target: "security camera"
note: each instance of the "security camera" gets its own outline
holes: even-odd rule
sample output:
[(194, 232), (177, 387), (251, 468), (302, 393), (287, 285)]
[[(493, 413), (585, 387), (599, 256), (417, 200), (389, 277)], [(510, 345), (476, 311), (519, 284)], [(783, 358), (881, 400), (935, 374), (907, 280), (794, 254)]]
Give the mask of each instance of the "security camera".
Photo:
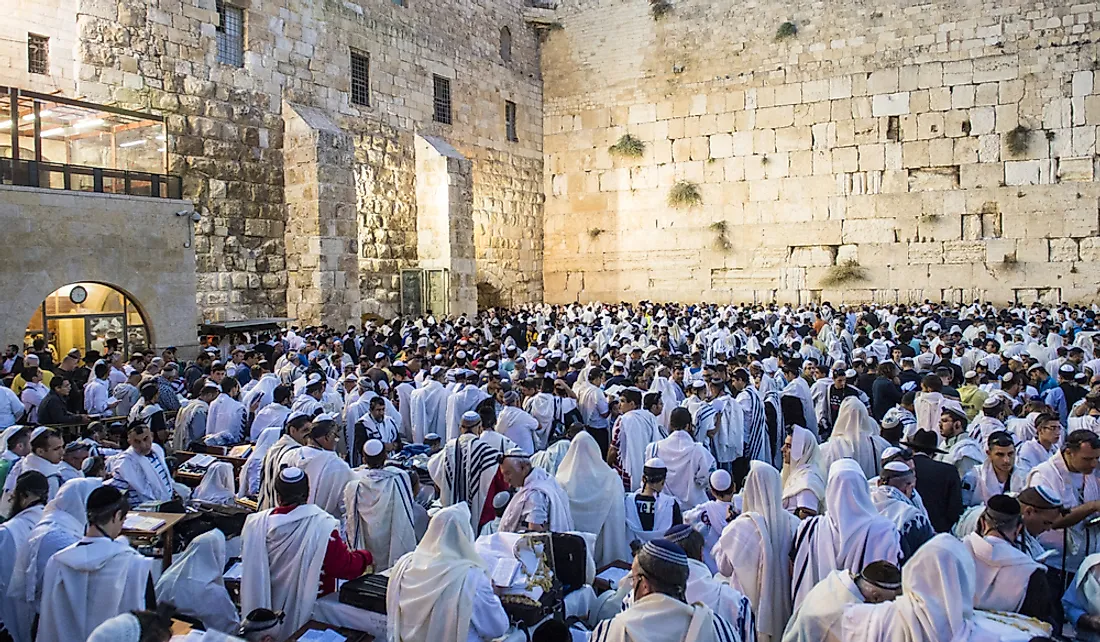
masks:
[(201, 213), (197, 211), (195, 211), (191, 213), (191, 220), (196, 223), (200, 222), (200, 221), (202, 217)]

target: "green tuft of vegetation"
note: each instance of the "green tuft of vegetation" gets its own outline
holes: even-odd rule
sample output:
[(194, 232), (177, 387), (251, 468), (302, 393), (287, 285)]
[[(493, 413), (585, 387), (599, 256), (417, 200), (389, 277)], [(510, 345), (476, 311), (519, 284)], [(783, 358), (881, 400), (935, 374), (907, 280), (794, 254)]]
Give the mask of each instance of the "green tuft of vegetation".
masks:
[(777, 30), (775, 37), (775, 41), (782, 41), (796, 36), (798, 32), (797, 26), (794, 22), (786, 21), (781, 24)]
[(608, 149), (609, 153), (613, 156), (628, 158), (642, 158), (646, 149), (646, 143), (640, 139), (628, 133), (621, 136), (615, 144), (611, 145)]
[(695, 183), (687, 181), (678, 181), (671, 189), (668, 195), (668, 204), (675, 208), (690, 208), (702, 204), (702, 196), (698, 187)]
[(848, 260), (843, 263), (836, 265), (830, 267), (821, 281), (822, 287), (833, 287), (854, 281), (861, 281), (866, 279), (866, 269), (853, 260)]
[(655, 20), (661, 20), (666, 15), (672, 11), (673, 7), (671, 3), (666, 0), (650, 0), (650, 7), (652, 15)]
[(599, 228), (593, 227), (588, 230), (588, 235), (590, 239), (595, 240), (599, 238), (606, 230)]
[(1033, 133), (1031, 129), (1024, 125), (1020, 124), (1006, 134), (1006, 146), (1011, 155), (1018, 156), (1026, 153), (1030, 145)]

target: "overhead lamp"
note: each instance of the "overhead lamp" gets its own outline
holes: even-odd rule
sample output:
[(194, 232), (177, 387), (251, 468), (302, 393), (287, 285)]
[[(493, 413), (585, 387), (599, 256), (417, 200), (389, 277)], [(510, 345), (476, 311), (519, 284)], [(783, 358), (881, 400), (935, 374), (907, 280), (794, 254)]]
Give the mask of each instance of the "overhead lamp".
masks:
[(73, 125), (74, 128), (79, 129), (94, 127), (104, 124), (105, 120), (98, 118), (94, 118), (92, 119), (88, 119), (78, 122)]
[[(53, 113), (50, 109), (39, 111), (39, 117), (50, 117)], [(36, 115), (32, 112), (22, 117), (22, 121), (33, 121)]]
[(46, 130), (41, 132), (40, 137), (47, 137), (59, 135), (64, 133), (66, 128), (63, 127), (59, 127)]
[(144, 145), (146, 141), (143, 138), (142, 140), (130, 141), (131, 142), (122, 143), (118, 145), (121, 148), (128, 148), (133, 147), (140, 146)]

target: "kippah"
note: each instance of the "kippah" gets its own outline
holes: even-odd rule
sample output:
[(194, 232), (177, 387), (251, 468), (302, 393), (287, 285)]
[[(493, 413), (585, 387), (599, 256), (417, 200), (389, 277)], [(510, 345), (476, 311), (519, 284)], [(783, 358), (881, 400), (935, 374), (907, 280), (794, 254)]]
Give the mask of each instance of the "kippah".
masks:
[(724, 492), (729, 490), (732, 485), (732, 478), (729, 472), (722, 470), (715, 470), (710, 476), (710, 484), (713, 490), (717, 492)]
[(308, 386), (306, 387), (315, 385), (321, 382), (323, 377), (318, 373), (313, 373), (308, 376), (306, 384)]
[(281, 470), (279, 474), (279, 480), (288, 483), (296, 483), (305, 478), (305, 473), (300, 468), (294, 467), (286, 467)]
[(440, 435), (434, 433), (429, 433), (424, 436), (424, 441), (437, 441), (441, 439)]
[(506, 452), (504, 456), (508, 458), (523, 459), (530, 459), (530, 456), (522, 449), (518, 447), (513, 447)]
[(908, 465), (900, 461), (891, 461), (883, 466), (883, 470), (902, 475), (912, 473), (914, 472)]
[(1059, 368), (1059, 372), (1067, 374), (1071, 374), (1076, 372), (1072, 365), (1068, 364), (1062, 364)]
[(504, 394), (504, 399), (505, 403), (514, 403), (518, 401), (520, 397), (519, 393), (514, 390), (510, 390)]
[(1021, 511), (1018, 500), (1008, 495), (1001, 494), (995, 495), (989, 498), (986, 503), (986, 512), (993, 511), (1007, 517), (1013, 517), (1019, 515)]
[(46, 426), (39, 426), (32, 431), (30, 437), (32, 441), (36, 439), (45, 432), (50, 430), (50, 428)]
[(688, 559), (682, 548), (675, 543), (667, 539), (661, 538), (645, 542), (638, 556), (647, 555), (660, 561), (679, 566), (688, 567)]
[(883, 589), (892, 590), (896, 590), (901, 588), (901, 571), (897, 566), (889, 562), (883, 560), (879, 560), (866, 565), (860, 573), (861, 578), (871, 584)]
[(75, 452), (79, 450), (86, 449), (90, 449), (90, 446), (86, 443), (80, 440), (76, 440), (69, 443), (65, 445), (64, 452), (69, 453)]
[(964, 375), (964, 379), (969, 379), (977, 377), (977, 372), (973, 370), (968, 370)]
[(462, 416), (462, 420), (468, 422), (481, 422), (481, 417), (477, 412), (473, 411), (466, 411)]
[(692, 382), (692, 387), (695, 388), (701, 389), (705, 387), (705, 383), (702, 379), (697, 379)]
[(439, 374), (443, 369), (442, 366), (441, 366), (436, 365), (431, 368), (430, 372), (431, 376), (435, 376)]
[(382, 453), (384, 446), (380, 440), (376, 439), (369, 439), (364, 445), (363, 450), (366, 456), (370, 457), (374, 457)]
[(880, 457), (880, 461), (884, 462), (888, 461), (892, 458), (902, 453), (901, 447), (892, 446), (885, 449)]
[(501, 509), (505, 507), (511, 499), (511, 494), (507, 491), (497, 492), (492, 501), (492, 504), (495, 509)]
[(81, 471), (86, 477), (93, 470), (96, 459), (95, 457), (86, 457), (81, 464)]
[(86, 510), (90, 513), (98, 513), (107, 508), (117, 505), (124, 497), (118, 489), (112, 486), (108, 486), (104, 485), (94, 490), (90, 493), (86, 502)]
[(334, 422), (336, 418), (332, 414), (326, 413), (322, 413), (313, 418), (314, 423), (327, 422)]
[(673, 526), (664, 532), (664, 539), (670, 542), (675, 543), (681, 542), (689, 537), (693, 531), (690, 525), (683, 524), (679, 524)]
[(208, 379), (203, 385), (203, 390), (207, 389), (220, 390), (220, 386), (212, 381)]
[(386, 357), (386, 354), (383, 352), (377, 352), (375, 355), (375, 360), (380, 360)]
[(651, 458), (644, 462), (644, 468), (661, 469), (667, 469), (666, 464), (659, 458), (655, 457)]
[(983, 403), (983, 408), (991, 408), (995, 407), (1000, 404), (1000, 395), (993, 394), (986, 398), (986, 399)]
[(1041, 509), (1053, 509), (1062, 507), (1062, 499), (1055, 493), (1044, 486), (1027, 487), (1017, 495), (1017, 500), (1020, 504), (1032, 506)]

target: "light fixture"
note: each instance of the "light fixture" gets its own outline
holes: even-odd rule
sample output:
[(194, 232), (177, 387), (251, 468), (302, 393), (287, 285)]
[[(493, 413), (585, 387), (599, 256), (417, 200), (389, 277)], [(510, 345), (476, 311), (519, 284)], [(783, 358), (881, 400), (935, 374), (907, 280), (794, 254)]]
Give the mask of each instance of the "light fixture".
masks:
[(64, 133), (66, 128), (62, 127), (59, 127), (46, 130), (41, 132), (40, 137), (47, 137), (59, 135)]
[(163, 134), (161, 135), (157, 135), (156, 138), (157, 141), (164, 141), (167, 139), (166, 138)]
[[(39, 117), (49, 117), (54, 113), (49, 109), (39, 112)], [(22, 117), (22, 121), (33, 121), (35, 117), (35, 113), (30, 113)]]
[(131, 142), (122, 143), (118, 145), (121, 148), (126, 148), (140, 146), (144, 145), (146, 141), (143, 138), (142, 140), (130, 141)]
[(98, 118), (93, 118), (80, 121), (74, 124), (74, 128), (78, 129), (94, 127), (104, 124), (105, 120)]
[(166, 151), (166, 147), (161, 147), (156, 150), (159, 152), (164, 152)]
[(4, 121), (0, 121), (0, 130), (5, 130), (11, 127), (11, 122), (10, 120), (6, 120)]

